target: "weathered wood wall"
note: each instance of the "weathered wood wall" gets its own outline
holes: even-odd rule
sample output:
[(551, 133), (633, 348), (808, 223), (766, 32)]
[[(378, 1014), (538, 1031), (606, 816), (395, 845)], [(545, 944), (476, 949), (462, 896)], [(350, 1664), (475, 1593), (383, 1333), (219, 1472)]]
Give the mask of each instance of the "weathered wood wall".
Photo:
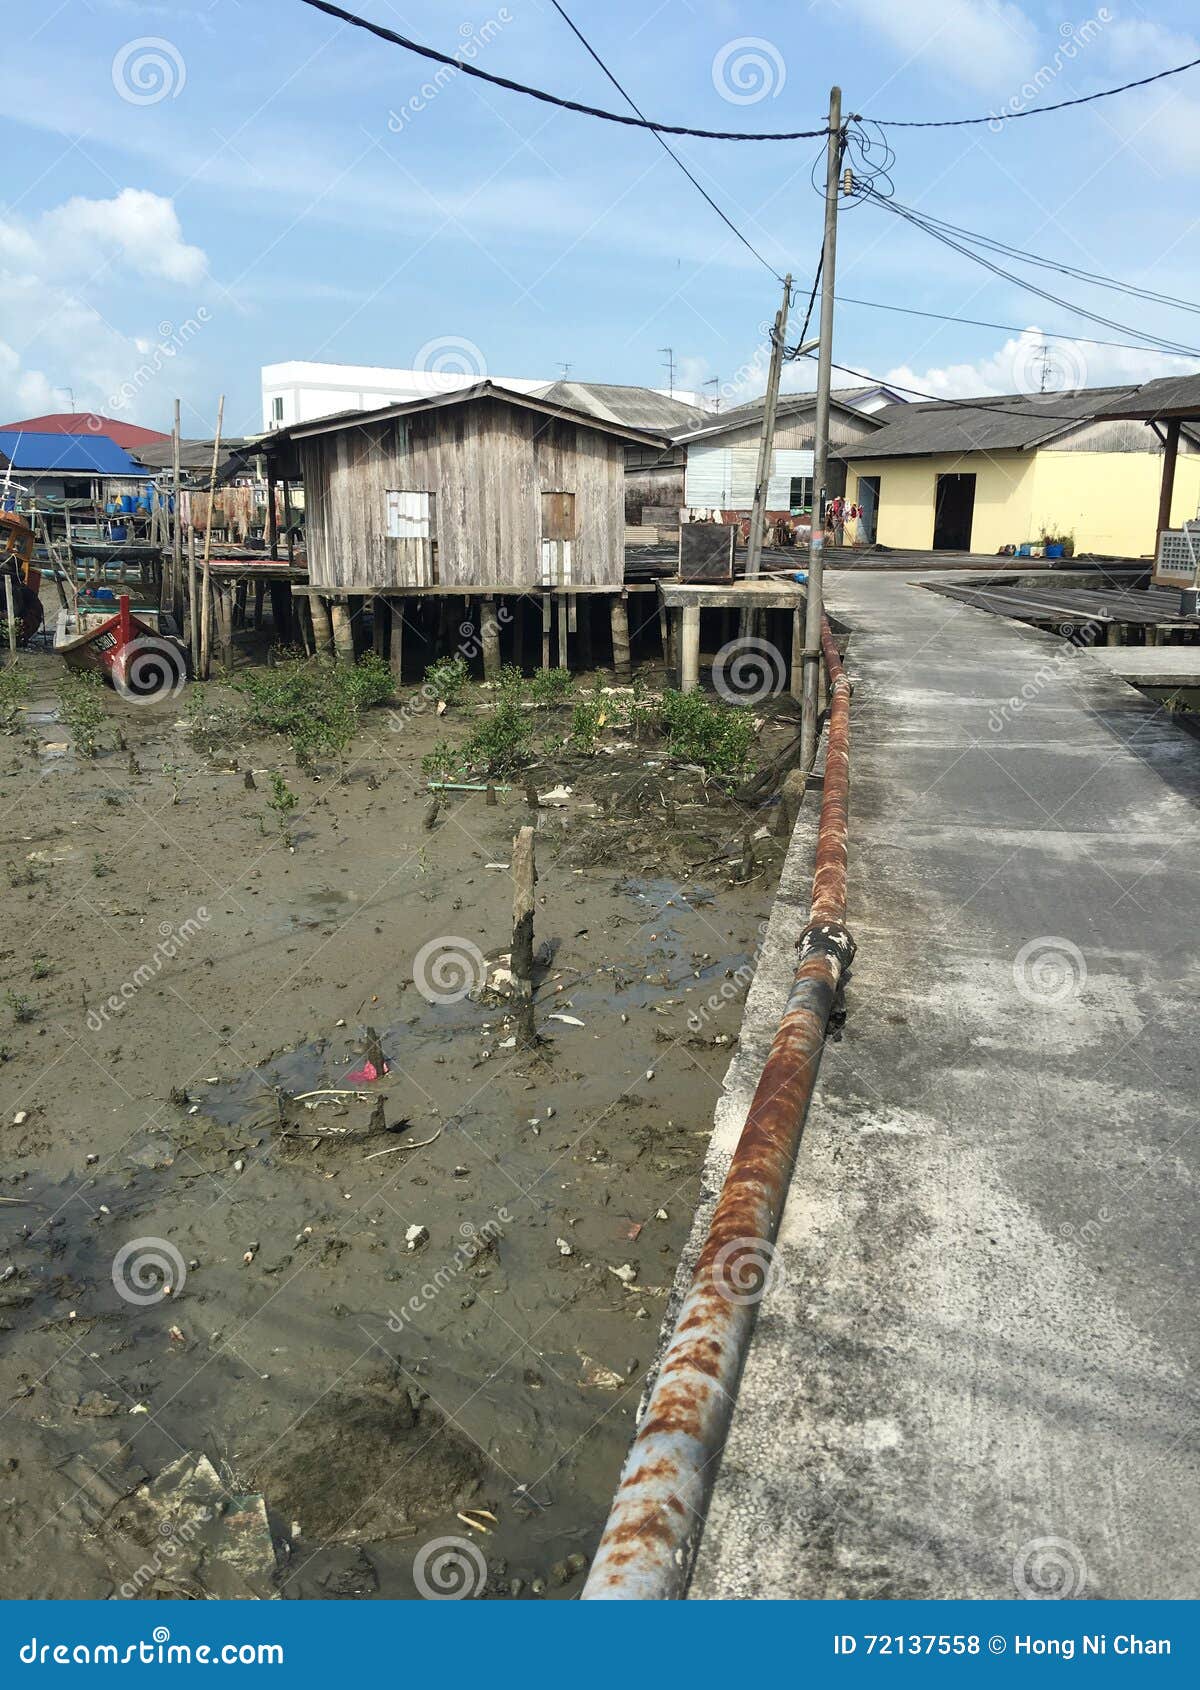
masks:
[[(575, 494), (576, 533), (572, 548), (572, 584), (621, 587), (624, 569), (624, 441), (593, 429), (489, 398), (373, 423), (365, 423), (301, 441), (309, 571), (312, 585), (328, 589), (388, 590), (434, 585), (453, 590), (456, 585), (528, 590), (540, 585), (542, 492), (561, 491)], [(419, 542), (386, 536), (386, 493), (390, 490), (435, 494), (436, 575), (431, 575), (428, 550)]]

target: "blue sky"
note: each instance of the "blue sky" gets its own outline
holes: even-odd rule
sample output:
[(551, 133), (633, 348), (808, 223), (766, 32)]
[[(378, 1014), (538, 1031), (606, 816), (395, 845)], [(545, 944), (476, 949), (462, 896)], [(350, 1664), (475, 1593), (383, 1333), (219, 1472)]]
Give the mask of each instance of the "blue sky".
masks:
[[(7, 0), (0, 278), (0, 421), (74, 403), (167, 429), (176, 392), (185, 400), (184, 433), (209, 433), (222, 390), (230, 433), (258, 428), (260, 366), (289, 358), (411, 365), (432, 342), (460, 344), (492, 375), (558, 376), (663, 385), (663, 347), (674, 347), (681, 387), (719, 377), (733, 399), (760, 389), (762, 328), (776, 306), (777, 284), (724, 228), (649, 135), (567, 114), (458, 76), (416, 108), (434, 68), (290, 0)], [(1077, 10), (1006, 0), (607, 0), (573, 0), (567, 9), (650, 116), (707, 127), (759, 130), (816, 126), (835, 79), (850, 110), (892, 119), (972, 115), (1081, 95), (1200, 54), (1192, 5), (1082, 2)], [(1200, 166), (1200, 71), (1074, 112), (961, 131), (892, 130), (898, 198), (1022, 246), (1186, 298), (1200, 297), (1195, 199)], [(838, 292), (1037, 329), (1089, 329), (870, 207), (855, 206), (841, 220)], [(356, 10), (448, 51), (470, 44), (475, 64), (577, 99), (619, 109), (619, 98), (546, 0), (356, 0)], [(1010, 391), (1030, 384), (1033, 343), (995, 330), (927, 322), (847, 305), (839, 309), (835, 354), (842, 363), (940, 392)], [(679, 152), (772, 264), (810, 282), (818, 250), (820, 205), (809, 180), (819, 143), (744, 145), (683, 140)], [(1080, 345), (1057, 354), (1055, 381), (1070, 386), (1135, 380), (1191, 366), (1191, 361)], [(1196, 317), (1052, 278), (1053, 290), (1133, 325), (1200, 347)]]

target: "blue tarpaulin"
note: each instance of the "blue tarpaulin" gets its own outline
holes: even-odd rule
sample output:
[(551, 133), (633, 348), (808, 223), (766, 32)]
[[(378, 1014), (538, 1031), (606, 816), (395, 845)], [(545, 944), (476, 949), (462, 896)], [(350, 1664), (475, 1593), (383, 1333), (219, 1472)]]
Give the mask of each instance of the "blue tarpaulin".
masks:
[(150, 473), (135, 461), (126, 450), (102, 434), (67, 434), (18, 431), (0, 431), (0, 470), (11, 464), (14, 472), (82, 473), (148, 479)]

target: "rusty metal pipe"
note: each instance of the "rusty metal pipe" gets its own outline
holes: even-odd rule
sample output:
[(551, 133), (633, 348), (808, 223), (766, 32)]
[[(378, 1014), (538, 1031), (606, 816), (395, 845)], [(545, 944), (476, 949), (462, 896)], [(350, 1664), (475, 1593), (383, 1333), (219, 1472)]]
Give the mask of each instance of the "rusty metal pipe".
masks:
[(776, 1237), (819, 1067), (826, 1030), (855, 947), (845, 923), (849, 773), (849, 681), (845, 674), (826, 618), (822, 621), (822, 646), (831, 688), (824, 781), (809, 921), (798, 938), (799, 962), (785, 1010), (763, 1069), (689, 1288), (633, 1444), (583, 1594), (583, 1599), (671, 1599), (685, 1595), (761, 1297), (769, 1289)]

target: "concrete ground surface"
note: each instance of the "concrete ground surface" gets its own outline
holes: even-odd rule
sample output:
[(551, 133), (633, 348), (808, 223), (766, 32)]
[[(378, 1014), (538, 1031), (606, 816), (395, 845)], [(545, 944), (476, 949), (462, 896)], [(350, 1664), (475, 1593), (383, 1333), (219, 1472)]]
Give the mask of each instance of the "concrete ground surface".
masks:
[[(835, 573), (827, 579), (830, 614), (851, 633), (852, 710), (849, 922), (858, 942), (842, 1037), (829, 1041), (779, 1237), (778, 1276), (762, 1307), (690, 1588), (693, 1598), (1195, 1597), (1200, 1514), (1195, 1381), (1200, 1270), (1195, 1209), (1197, 935), (1200, 931), (1200, 743), (1085, 650), (925, 591), (911, 577)], [(785, 996), (810, 873), (815, 804), (801, 818), (718, 1118), (706, 1186), (718, 1188)]]

